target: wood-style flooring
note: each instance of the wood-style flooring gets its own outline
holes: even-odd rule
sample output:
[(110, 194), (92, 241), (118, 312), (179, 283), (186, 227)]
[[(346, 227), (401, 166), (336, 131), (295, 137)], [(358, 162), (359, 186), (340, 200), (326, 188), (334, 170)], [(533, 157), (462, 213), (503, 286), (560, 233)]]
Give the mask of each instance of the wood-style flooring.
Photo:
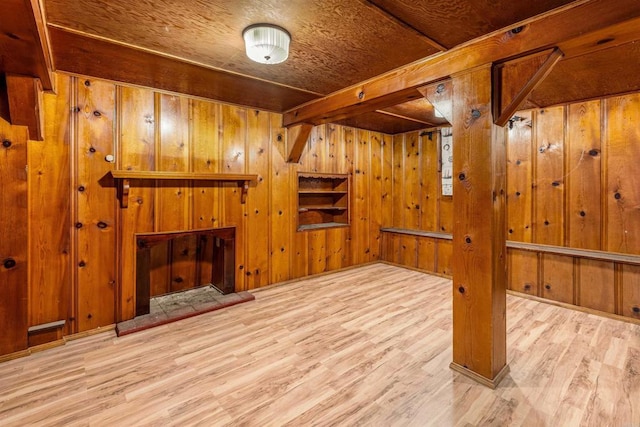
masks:
[(70, 342), (64, 346), (0, 364), (0, 426), (50, 426), (83, 425), (110, 426), (190, 426), (267, 426), (296, 425), (345, 426), (358, 425), (381, 426), (515, 425), (538, 426), (640, 426), (640, 326), (508, 295), (508, 358), (512, 373), (493, 391), (449, 369), (451, 358), (451, 281), (384, 264), (376, 264), (257, 291), (255, 301), (117, 338), (113, 331)]

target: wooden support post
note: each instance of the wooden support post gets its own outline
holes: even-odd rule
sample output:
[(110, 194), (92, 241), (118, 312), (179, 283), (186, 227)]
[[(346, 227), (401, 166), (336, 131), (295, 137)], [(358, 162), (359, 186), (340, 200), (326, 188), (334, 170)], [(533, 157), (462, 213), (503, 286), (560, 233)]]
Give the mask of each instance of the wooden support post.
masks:
[(29, 139), (33, 140), (42, 141), (44, 138), (43, 134), (44, 130), (43, 93), (40, 80), (36, 78), (13, 75), (6, 75), (6, 81), (10, 120), (11, 125), (27, 126), (29, 134)]
[(288, 158), (287, 162), (294, 163), (298, 163), (305, 147), (313, 126), (313, 124), (303, 123), (291, 127), (287, 129)]
[(505, 238), (506, 164), (505, 129), (493, 125), (491, 110), (491, 66), (487, 65), (470, 71), (453, 76), (454, 99), (453, 104), (454, 195), (453, 272), (453, 360), (451, 368), (468, 376), (493, 389), (508, 372), (506, 361), (506, 247)]

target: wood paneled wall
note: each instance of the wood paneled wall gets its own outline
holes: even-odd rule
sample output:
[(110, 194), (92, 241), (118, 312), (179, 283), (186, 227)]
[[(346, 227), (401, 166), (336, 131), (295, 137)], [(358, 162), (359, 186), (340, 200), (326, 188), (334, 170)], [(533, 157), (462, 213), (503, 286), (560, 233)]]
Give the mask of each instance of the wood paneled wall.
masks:
[[(0, 317), (11, 335), (3, 334), (0, 355), (27, 347), (27, 327), (63, 320), (67, 322), (51, 339), (104, 326), (133, 317), (135, 309), (135, 247), (132, 233), (236, 226), (236, 289), (243, 290), (380, 259), (380, 227), (391, 222), (392, 202), (392, 141), (389, 135), (334, 125), (317, 126), (313, 131), (299, 164), (286, 164), (287, 144), (281, 115), (97, 80), (58, 74), (57, 81), (58, 95), (45, 94), (45, 141), (27, 143), (26, 130), (3, 123), (0, 132), (14, 143), (2, 152), (2, 258), (17, 259), (17, 266), (8, 270), (0, 266), (3, 282), (10, 283), (11, 293), (3, 290)], [(351, 208), (351, 227), (297, 232), (296, 227), (297, 201), (297, 176), (297, 172), (352, 173)], [(128, 209), (119, 208), (115, 185), (108, 172), (114, 169), (258, 174), (258, 181), (250, 187), (246, 204), (242, 204), (240, 187), (235, 183), (152, 181), (132, 181)], [(152, 282), (156, 292), (174, 291), (194, 281), (195, 239), (184, 239), (154, 248), (152, 256)]]
[[(627, 263), (603, 261), (577, 255), (556, 254), (555, 248), (573, 248), (636, 255), (640, 255), (640, 176), (636, 171), (640, 160), (640, 93), (622, 96), (550, 108), (518, 112), (508, 130), (507, 153), (507, 239), (512, 242), (549, 245), (546, 249), (509, 249), (510, 288), (541, 297), (640, 319), (640, 313), (633, 308), (640, 306), (640, 291), (634, 258)], [(392, 228), (451, 233), (451, 199), (439, 196), (440, 174), (437, 169), (437, 149), (422, 131), (394, 136), (393, 156), (393, 197)], [(446, 249), (449, 240), (391, 232), (385, 233), (383, 259), (399, 264), (450, 275), (452, 270), (441, 261), (451, 254)]]

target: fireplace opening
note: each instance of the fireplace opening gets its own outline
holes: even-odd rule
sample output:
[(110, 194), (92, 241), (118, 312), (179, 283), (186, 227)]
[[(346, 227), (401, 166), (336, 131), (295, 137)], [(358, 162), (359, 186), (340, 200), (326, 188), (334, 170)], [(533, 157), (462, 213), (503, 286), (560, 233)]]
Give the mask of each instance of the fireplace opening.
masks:
[[(185, 292), (192, 293), (182, 297), (173, 297), (177, 301), (190, 295), (198, 295), (196, 298), (215, 298), (215, 294), (225, 295), (235, 292), (235, 227), (216, 228), (168, 232), (136, 233), (136, 316), (149, 315), (151, 308), (151, 298)], [(192, 292), (200, 288), (199, 294)]]

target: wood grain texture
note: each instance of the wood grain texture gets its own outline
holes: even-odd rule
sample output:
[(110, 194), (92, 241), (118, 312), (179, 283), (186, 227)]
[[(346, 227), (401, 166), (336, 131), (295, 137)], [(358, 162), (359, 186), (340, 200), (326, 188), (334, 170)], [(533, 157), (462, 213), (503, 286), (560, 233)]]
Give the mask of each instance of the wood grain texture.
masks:
[(575, 304), (574, 291), (575, 276), (574, 271), (574, 259), (571, 257), (558, 255), (544, 254), (542, 257), (542, 283), (543, 287), (542, 292), (542, 296), (549, 299), (570, 304)]
[(640, 267), (638, 266), (622, 265), (622, 303), (621, 312), (624, 316), (628, 316), (636, 319), (640, 319)]
[(525, 242), (531, 242), (533, 228), (532, 224), (533, 198), (532, 178), (533, 166), (532, 152), (534, 148), (534, 143), (532, 139), (532, 111), (526, 111), (517, 113), (519, 120), (514, 120), (508, 131), (507, 158), (507, 235), (510, 240)]
[(509, 353), (512, 370), (497, 390), (490, 390), (448, 369), (451, 353), (451, 281), (387, 265), (373, 265), (254, 292), (256, 301), (119, 338), (109, 332), (69, 342), (64, 346), (0, 364), (0, 375), (3, 379), (1, 416), (6, 426), (51, 424), (272, 425), (531, 425), (635, 425), (640, 423), (640, 386), (636, 379), (640, 346), (640, 326), (507, 295)]
[(535, 243), (559, 245), (564, 245), (564, 193), (565, 185), (564, 152), (564, 107), (557, 107), (537, 111), (534, 119), (536, 128), (536, 144), (534, 194), (535, 201), (534, 214), (534, 239)]
[(72, 130), (70, 120), (71, 100), (75, 95), (75, 81), (71, 77), (58, 75), (57, 80), (58, 95), (48, 94), (44, 95), (45, 119), (45, 142), (30, 144), (28, 151), (29, 177), (29, 215), (30, 221), (29, 242), (29, 326), (67, 319), (65, 334), (75, 332), (75, 296), (72, 292), (71, 253), (71, 182)]
[(27, 238), (29, 227), (28, 194), (28, 179), (27, 172), (28, 156), (27, 152), (28, 134), (26, 129), (13, 126), (0, 118), (0, 139), (3, 143), (0, 147), (0, 199), (3, 209), (0, 225), (0, 281), (2, 285), (2, 297), (0, 301), (0, 322), (3, 326), (3, 332), (0, 338), (0, 355), (20, 351), (27, 348), (27, 330), (29, 326), (29, 284), (28, 280), (29, 266), (29, 242)]
[(568, 116), (566, 125), (568, 133), (567, 138), (568, 160), (567, 171), (569, 212), (566, 225), (568, 238), (567, 245), (571, 247), (589, 249), (600, 249), (602, 236), (601, 221), (602, 193), (593, 189), (602, 189), (601, 176), (602, 169), (601, 160), (601, 101), (594, 101), (586, 103), (569, 105), (567, 112)]
[(487, 66), (453, 77), (454, 102), (453, 109), (453, 202), (454, 206), (453, 261), (453, 363), (493, 382), (507, 366), (505, 305), (507, 279), (505, 238), (506, 232), (506, 154), (504, 130), (493, 125), (491, 114), (491, 69)]
[(640, 129), (637, 125), (640, 121), (640, 95), (635, 94), (629, 96), (612, 98), (605, 101), (605, 109), (607, 116), (607, 120), (605, 129), (606, 171), (607, 188), (605, 193), (607, 210), (607, 243), (606, 250), (627, 253), (640, 254), (640, 233), (632, 231), (640, 229), (640, 212), (637, 208), (640, 204), (640, 178), (635, 171), (635, 166), (640, 160)]
[(594, 260), (581, 259), (579, 263), (579, 277), (577, 297), (577, 305), (609, 313), (616, 313), (616, 290), (614, 277), (615, 273), (613, 263)]
[(539, 264), (538, 260), (539, 256), (537, 253), (533, 252), (510, 249), (508, 249), (508, 288), (512, 290), (532, 295), (539, 295), (540, 291), (539, 280)]
[(74, 264), (77, 290), (77, 331), (81, 332), (113, 324), (115, 320), (114, 314), (116, 286), (116, 253), (112, 251), (106, 252), (104, 248), (115, 247), (117, 235), (115, 191), (115, 186), (101, 185), (105, 177), (114, 167), (114, 163), (106, 161), (106, 156), (115, 154), (114, 124), (116, 111), (115, 99), (116, 93), (115, 85), (99, 81), (86, 79), (79, 81), (76, 112), (73, 119), (77, 128), (77, 151), (73, 186), (77, 205), (75, 223), (82, 226), (73, 229), (76, 247)]

